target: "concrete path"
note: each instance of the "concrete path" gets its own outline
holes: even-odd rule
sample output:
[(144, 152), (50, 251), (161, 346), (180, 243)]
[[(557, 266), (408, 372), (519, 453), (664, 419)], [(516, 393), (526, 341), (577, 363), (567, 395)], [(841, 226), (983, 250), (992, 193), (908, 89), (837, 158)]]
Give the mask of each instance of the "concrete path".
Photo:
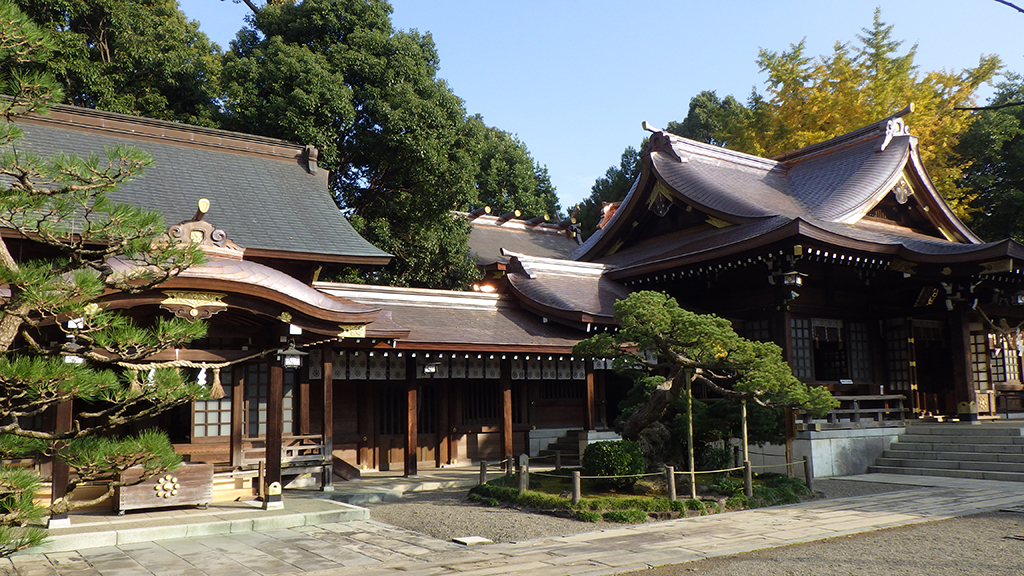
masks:
[(955, 517), (979, 512), (1024, 506), (1024, 484), (1017, 483), (871, 474), (842, 479), (908, 484), (920, 487), (896, 492), (813, 502), (718, 515), (612, 528), (568, 536), (466, 548), (367, 520), (322, 523), (239, 533), (225, 533), (150, 542), (127, 543), (63, 552), (22, 554), (0, 561), (0, 574), (100, 576), (181, 574), (186, 575), (313, 574), (334, 575), (344, 568), (346, 574), (458, 574), (462, 575), (527, 574), (531, 576), (581, 574), (609, 574), (838, 536)]

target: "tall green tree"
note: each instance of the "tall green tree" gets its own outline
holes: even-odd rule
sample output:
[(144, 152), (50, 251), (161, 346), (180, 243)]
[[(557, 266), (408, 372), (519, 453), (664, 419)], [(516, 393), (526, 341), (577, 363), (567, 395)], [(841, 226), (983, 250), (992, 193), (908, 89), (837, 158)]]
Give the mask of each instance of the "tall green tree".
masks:
[(1024, 102), (1024, 78), (1016, 74), (1008, 74), (1005, 81), (998, 85), (997, 91), (987, 104), (988, 109), (974, 112), (975, 120), (968, 131), (960, 139), (955, 151), (967, 163), (960, 186), (967, 194), (976, 195), (973, 206), (979, 211), (972, 221), (972, 228), (985, 239), (993, 241), (1009, 237), (1024, 242), (1024, 106), (1012, 104)]
[(176, 0), (15, 0), (16, 4), (37, 23), (51, 33), (55, 47), (46, 63), (49, 71), (62, 85), (68, 102), (78, 106), (205, 126), (219, 125), (217, 100), (221, 50), (199, 31), (197, 22), (189, 21), (178, 8)]
[(255, 8), (224, 62), (223, 79), (228, 97), (224, 103), (231, 127), (277, 137), (303, 140), (322, 149), (321, 162), (333, 171), (331, 188), (339, 205), (365, 239), (397, 256), (390, 267), (361, 276), (366, 282), (445, 288), (466, 288), (476, 276), (476, 268), (468, 256), (468, 224), (449, 213), (467, 207), (475, 198), (479, 143), (460, 100), (437, 75), (439, 59), (430, 35), (394, 30), (390, 20), (391, 6), (383, 0), (284, 0)]
[(718, 139), (731, 148), (762, 156), (773, 156), (831, 138), (882, 119), (913, 103), (916, 111), (906, 120), (921, 143), (920, 152), (934, 182), (958, 215), (968, 217), (971, 196), (956, 186), (966, 162), (952, 151), (959, 138), (969, 127), (974, 117), (956, 109), (973, 103), (977, 88), (992, 79), (1002, 65), (996, 55), (982, 56), (977, 66), (959, 72), (949, 71), (920, 72), (914, 62), (916, 45), (901, 54), (902, 41), (893, 39), (893, 26), (882, 22), (880, 10), (876, 9), (871, 28), (865, 28), (855, 43), (836, 43), (832, 53), (814, 58), (808, 55), (803, 40), (782, 53), (761, 49), (757, 63), (767, 76), (765, 93), (751, 95), (745, 121), (727, 124)]
[[(61, 96), (59, 84), (49, 74), (33, 69), (53, 51), (46, 35), (8, 1), (0, 0), (0, 88), (15, 97), (0, 99), (0, 226), (15, 234), (0, 238), (0, 284), (7, 294), (0, 301), (0, 458), (52, 457), (70, 465), (76, 472), (68, 487), (69, 495), (48, 509), (32, 502), (40, 480), (34, 473), (0, 464), (0, 556), (39, 542), (42, 534), (24, 525), (48, 513), (62, 513), (75, 506), (74, 488), (85, 482), (114, 478), (124, 469), (138, 465), (155, 475), (181, 462), (164, 434), (149, 433), (121, 437), (110, 435), (119, 428), (206, 394), (204, 389), (186, 382), (176, 369), (160, 369), (143, 378), (125, 368), (162, 349), (179, 346), (206, 333), (204, 326), (179, 320), (159, 321), (154, 325), (140, 326), (121, 314), (104, 310), (96, 300), (109, 290), (135, 292), (152, 287), (201, 259), (199, 251), (161, 238), (167, 230), (157, 213), (111, 202), (107, 195), (126, 180), (139, 175), (151, 159), (144, 153), (128, 148), (109, 149), (104, 156), (41, 158), (17, 148), (21, 132), (13, 118), (30, 112), (42, 113)], [(49, 422), (58, 406), (73, 403), (71, 426), (61, 431)], [(32, 240), (34, 258), (15, 258), (11, 243)], [(126, 272), (111, 264), (115, 259), (136, 263)]]
[(476, 179), (476, 205), (489, 205), (497, 215), (519, 209), (523, 218), (547, 215), (554, 220), (559, 211), (558, 200), (546, 169), (533, 159), (524, 143), (515, 136), (497, 128), (486, 126), (480, 116), (476, 115), (468, 120), (480, 139), (479, 154), (479, 169)]
[(669, 122), (665, 130), (676, 135), (697, 141), (719, 146), (728, 146), (728, 142), (722, 139), (734, 126), (747, 120), (748, 110), (731, 95), (724, 98), (719, 98), (715, 91), (702, 91), (690, 100), (687, 116), (680, 122)]
[[(577, 222), (584, 237), (588, 237), (595, 232), (602, 216), (602, 209), (605, 203), (621, 201), (626, 196), (640, 172), (641, 166), (641, 152), (629, 145), (621, 155), (619, 165), (608, 168), (604, 176), (597, 179), (592, 187), (590, 195), (579, 204), (576, 215)], [(641, 149), (647, 144), (645, 139)]]

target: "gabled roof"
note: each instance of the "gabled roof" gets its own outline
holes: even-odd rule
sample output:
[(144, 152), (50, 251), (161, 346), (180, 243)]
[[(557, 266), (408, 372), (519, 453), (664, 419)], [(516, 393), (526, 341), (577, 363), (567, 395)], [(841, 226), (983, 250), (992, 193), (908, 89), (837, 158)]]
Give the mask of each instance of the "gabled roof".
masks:
[(486, 215), (476, 216), (465, 214), (472, 226), (469, 237), (469, 250), (478, 265), (485, 266), (497, 263), (504, 264), (510, 259), (502, 254), (502, 250), (550, 258), (564, 258), (576, 249), (579, 245), (568, 228), (557, 224), (539, 223), (515, 219), (502, 220), (498, 217)]
[(1014, 242), (985, 244), (955, 216), (933, 186), (920, 160), (916, 141), (899, 117), (892, 117), (837, 138), (770, 159), (753, 156), (686, 139), (655, 129), (638, 179), (608, 224), (569, 256), (574, 259), (604, 263), (616, 269), (608, 274), (615, 279), (728, 256), (784, 239), (813, 238), (866, 253), (887, 254), (922, 263), (942, 256), (969, 262), (1003, 250), (1002, 256), (1023, 254), (1024, 248)]
[(247, 247), (248, 255), (313, 261), (361, 264), (386, 264), (391, 256), (372, 245), (355, 232), (329, 196), (326, 171), (316, 166), (316, 153), (292, 142), (68, 106), (56, 106), (48, 115), (19, 118), (17, 122), (26, 135), (14, 144), (15, 149), (31, 150), (48, 158), (62, 152), (87, 157), (94, 154), (103, 157), (104, 149), (127, 144), (152, 155), (155, 161), (143, 176), (126, 183), (112, 198), (159, 211), (168, 223), (184, 221), (193, 216), (198, 199), (209, 198), (218, 224), (231, 231), (235, 240)]
[(600, 264), (534, 257), (506, 252), (511, 259), (507, 272), (510, 291), (519, 298), (522, 306), (535, 312), (545, 318), (590, 331), (591, 325), (606, 326), (614, 324), (614, 303), (628, 296), (629, 290), (606, 276), (607, 266)]

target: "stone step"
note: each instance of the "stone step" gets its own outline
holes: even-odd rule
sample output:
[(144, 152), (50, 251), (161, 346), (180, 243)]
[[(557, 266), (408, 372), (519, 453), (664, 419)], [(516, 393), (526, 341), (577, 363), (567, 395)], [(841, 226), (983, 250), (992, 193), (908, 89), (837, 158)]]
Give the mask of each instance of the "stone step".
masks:
[(914, 424), (907, 427), (907, 434), (914, 435), (953, 436), (1010, 436), (1014, 437), (1023, 436), (1022, 427), (1016, 426), (996, 426), (961, 424), (944, 424), (938, 425)]
[(868, 473), (879, 473), (945, 477), (1007, 481), (1024, 482), (1024, 473), (947, 469), (923, 468), (915, 468), (873, 465), (868, 468)]
[(875, 460), (875, 466), (935, 469), (969, 470), (985, 472), (1008, 472), (1024, 474), (1024, 463), (1002, 462), (986, 462), (951, 460), (923, 459), (893, 458), (881, 457)]
[(901, 440), (890, 445), (890, 450), (929, 451), (933, 451), (937, 450), (947, 452), (953, 452), (962, 453), (967, 452), (1001, 454), (1003, 453), (1012, 454), (1024, 454), (1024, 445), (979, 444), (962, 444), (919, 442), (905, 442)]
[(954, 435), (941, 435), (919, 434), (915, 432), (909, 432), (898, 437), (900, 442), (915, 442), (936, 444), (959, 443), (988, 444), (1024, 445), (1024, 437), (1020, 436), (1004, 435), (969, 435), (969, 437)]
[(939, 452), (935, 451), (903, 449), (894, 443), (889, 450), (885, 450), (882, 455), (883, 458), (910, 459), (945, 460), (988, 462), (1024, 463), (1024, 453), (997, 453), (975, 452)]

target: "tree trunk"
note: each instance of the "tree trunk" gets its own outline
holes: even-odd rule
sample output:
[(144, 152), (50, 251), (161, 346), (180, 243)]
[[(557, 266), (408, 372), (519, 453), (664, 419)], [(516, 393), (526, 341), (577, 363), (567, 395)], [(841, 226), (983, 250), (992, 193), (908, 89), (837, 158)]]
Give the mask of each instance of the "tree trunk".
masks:
[(670, 405), (675, 401), (679, 399), (684, 388), (684, 384), (689, 377), (687, 372), (678, 372), (652, 391), (646, 402), (630, 415), (624, 423), (622, 435), (623, 439), (637, 440), (644, 429), (662, 418)]

